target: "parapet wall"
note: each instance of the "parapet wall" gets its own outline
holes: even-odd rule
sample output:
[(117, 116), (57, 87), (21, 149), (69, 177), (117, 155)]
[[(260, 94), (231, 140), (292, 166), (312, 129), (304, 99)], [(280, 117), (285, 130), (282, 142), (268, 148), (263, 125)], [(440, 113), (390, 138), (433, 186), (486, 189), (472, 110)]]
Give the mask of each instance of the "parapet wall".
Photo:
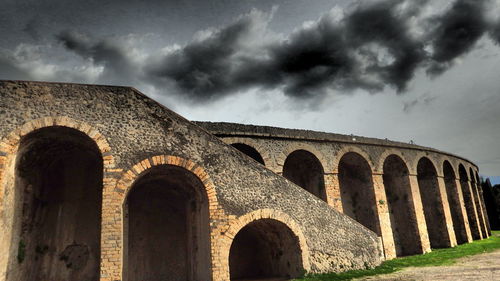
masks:
[[(252, 160), (206, 131), (131, 88), (72, 84), (10, 81), (0, 81), (0, 275), (0, 280), (139, 280), (164, 280), (166, 276), (177, 276), (175, 280), (225, 280), (250, 277), (257, 267), (262, 277), (294, 277), (306, 272), (328, 272), (377, 266), (383, 258), (379, 237), (373, 232), (303, 189)], [(259, 143), (270, 147), (266, 160), (278, 167), (281, 160), (270, 148), (275, 141), (279, 148), (285, 146), (281, 141), (260, 139)], [(317, 149), (325, 152), (325, 166), (329, 169), (334, 165), (327, 157), (326, 145)], [(255, 268), (247, 269), (244, 264), (254, 264)]]

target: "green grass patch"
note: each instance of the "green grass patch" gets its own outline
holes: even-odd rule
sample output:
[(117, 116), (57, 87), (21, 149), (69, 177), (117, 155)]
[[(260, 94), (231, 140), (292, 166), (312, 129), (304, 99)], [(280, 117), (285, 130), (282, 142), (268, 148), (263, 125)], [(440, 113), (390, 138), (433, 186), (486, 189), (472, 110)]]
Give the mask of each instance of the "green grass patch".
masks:
[(384, 262), (379, 266), (373, 269), (348, 271), (343, 273), (319, 274), (315, 274), (307, 275), (303, 278), (295, 279), (293, 280), (316, 281), (326, 281), (349, 280), (357, 278), (382, 274), (386, 274), (395, 272), (407, 267), (440, 266), (454, 264), (458, 258), (484, 253), (500, 249), (500, 231), (492, 231), (492, 236), (487, 239), (471, 242), (473, 243), (463, 244), (453, 248), (439, 249), (435, 249), (431, 252), (426, 254), (398, 258)]

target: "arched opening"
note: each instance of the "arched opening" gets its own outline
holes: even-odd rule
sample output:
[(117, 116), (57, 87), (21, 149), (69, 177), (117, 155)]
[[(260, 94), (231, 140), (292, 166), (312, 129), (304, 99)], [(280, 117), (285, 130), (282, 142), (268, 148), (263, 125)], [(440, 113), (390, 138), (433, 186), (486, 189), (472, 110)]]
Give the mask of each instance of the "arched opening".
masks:
[(92, 139), (78, 130), (60, 126), (54, 126), (39, 129), (25, 136), (21, 140), (16, 161), (15, 173), (16, 211), (14, 218), (15, 239), (19, 239), (13, 247), (16, 261), (10, 263), (9, 280), (33, 281), (99, 280), (101, 221), (103, 162), (100, 150)]
[(246, 144), (240, 143), (235, 143), (230, 145), (232, 146), (241, 152), (255, 160), (263, 165), (265, 165), (264, 161), (260, 153), (254, 148), (253, 147)]
[(304, 150), (296, 150), (289, 155), (285, 161), (283, 168), (283, 176), (297, 185), (301, 187), (323, 200), (326, 201), (326, 193), (324, 181), (324, 171), (320, 162), (314, 154)]
[(419, 160), (417, 167), (417, 179), (422, 202), (425, 219), (429, 237), (431, 248), (441, 248), (450, 246), (450, 241), (448, 236), (447, 238), (447, 232), (446, 219), (444, 214), (443, 203), (440, 195), (436, 169), (431, 161), (428, 158), (424, 157)]
[(384, 183), (391, 224), (396, 250), (396, 256), (402, 256), (422, 253), (422, 247), (417, 226), (416, 216), (414, 206), (412, 200), (408, 169), (404, 161), (399, 157), (395, 155), (391, 155), (386, 158), (383, 167), (383, 181)]
[(354, 152), (350, 152), (343, 155), (338, 166), (338, 171), (341, 197), (343, 212), (380, 236), (379, 221), (376, 212), (376, 205), (371, 168), (367, 161), (360, 155)]
[(475, 204), (479, 222), (479, 227), (483, 237), (487, 237), (486, 229), (485, 227), (483, 214), (482, 205), (479, 198), (479, 192), (475, 174), (472, 169), (471, 167), (470, 169), (471, 187)]
[(459, 195), (459, 191), (456, 184), (456, 176), (451, 164), (446, 160), (443, 165), (444, 180), (447, 192), (447, 196), (450, 208), (454, 230), (456, 237), (457, 243), (459, 244), (468, 243), (464, 219), (462, 213), (462, 209), (460, 204)]
[(124, 244), (126, 248), (124, 254), (124, 280), (133, 281), (146, 280), (150, 281), (169, 280), (211, 280), (208, 199), (202, 182), (195, 175), (181, 167), (169, 165), (159, 165), (149, 169), (134, 183), (127, 197), (124, 208), (125, 214), (125, 239)]
[(474, 208), (473, 198), (471, 193), (471, 189), (469, 186), (469, 181), (467, 173), (463, 165), (461, 163), (459, 166), (459, 173), (460, 183), (464, 200), (465, 207), (467, 212), (467, 215), (472, 236), (474, 240), (480, 239), (479, 229), (478, 222)]
[(252, 222), (241, 229), (234, 238), (231, 246), (229, 256), (230, 276), (230, 280), (287, 280), (298, 277), (303, 273), (302, 254), (298, 238), (284, 223), (271, 219), (262, 219)]

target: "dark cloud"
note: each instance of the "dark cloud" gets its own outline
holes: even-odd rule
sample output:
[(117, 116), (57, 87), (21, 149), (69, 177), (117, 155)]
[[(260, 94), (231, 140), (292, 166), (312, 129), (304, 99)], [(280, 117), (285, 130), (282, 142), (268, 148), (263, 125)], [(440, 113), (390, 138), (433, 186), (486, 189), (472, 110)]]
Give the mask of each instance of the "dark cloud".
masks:
[(469, 52), (488, 29), (489, 27), (484, 15), (485, 1), (479, 0), (457, 0), (454, 4), (446, 13), (434, 19), (436, 23), (436, 27), (431, 36), (433, 52), (432, 57), (433, 63), (427, 72), (433, 75), (441, 73), (449, 67), (454, 59), (463, 55)]
[(493, 25), (492, 26), (490, 31), (490, 35), (492, 38), (496, 43), (496, 44), (500, 45), (500, 20), (499, 22)]
[(405, 90), (407, 84), (413, 77), (415, 70), (418, 66), (425, 58), (423, 50), (423, 44), (410, 37), (407, 25), (404, 18), (396, 14), (394, 9), (400, 1), (386, 1), (363, 9), (359, 9), (346, 18), (346, 30), (350, 43), (349, 48), (356, 49), (368, 43), (377, 43), (386, 47), (393, 58), (393, 62), (387, 65), (383, 66), (376, 62), (370, 66), (370, 72), (380, 77), (380, 81), (393, 86), (399, 91)]
[(421, 104), (422, 105), (427, 106), (433, 103), (437, 98), (438, 97), (432, 96), (429, 94), (431, 93), (427, 93), (417, 98), (403, 103), (403, 112), (408, 113), (410, 113), (416, 106)]
[(179, 50), (175, 51), (163, 58), (159, 58), (159, 63), (153, 65), (148, 68), (148, 72), (153, 78), (174, 80), (181, 91), (191, 96), (196, 96), (208, 98), (214, 95), (221, 95), (229, 91), (237, 90), (245, 83), (235, 83), (236, 75), (232, 72), (238, 63), (237, 59), (233, 57), (241, 47), (241, 41), (248, 33), (253, 24), (253, 18), (247, 17), (241, 19), (235, 23), (217, 32), (205, 40), (196, 41)]
[[(294, 99), (318, 99), (333, 91), (345, 93), (358, 89), (374, 92), (381, 91), (387, 86), (404, 93), (418, 69), (425, 69), (429, 75), (435, 76), (447, 70), (459, 58), (471, 51), (482, 36), (487, 33), (500, 44), (500, 24), (490, 24), (485, 15), (485, 0), (457, 0), (439, 15), (428, 18), (419, 18), (424, 5), (432, 5), (432, 1), (387, 0), (363, 2), (340, 18), (333, 10), (317, 20), (297, 29), (285, 38), (272, 32), (268, 27), (273, 15), (255, 10), (238, 18), (235, 22), (220, 28), (202, 32), (184, 46), (150, 54), (147, 60), (140, 62), (131, 58), (131, 51), (128, 46), (110, 38), (98, 40), (80, 33), (69, 31), (60, 33), (57, 38), (69, 50), (105, 69), (98, 81), (105, 83), (132, 84), (146, 81), (160, 91), (177, 93), (196, 102), (212, 100), (254, 87), (264, 89), (278, 89)], [(415, 35), (415, 18), (418, 25), (424, 26), (420, 35)], [(31, 30), (28, 24), (26, 32)]]
[(91, 60), (94, 64), (105, 67), (100, 80), (108, 84), (114, 84), (131, 85), (135, 80), (140, 78), (137, 70), (138, 66), (133, 63), (127, 56), (127, 49), (121, 46), (118, 42), (111, 40), (96, 40), (84, 34), (72, 31), (64, 31), (57, 35), (57, 39), (64, 44), (67, 49), (74, 52), (83, 58)]

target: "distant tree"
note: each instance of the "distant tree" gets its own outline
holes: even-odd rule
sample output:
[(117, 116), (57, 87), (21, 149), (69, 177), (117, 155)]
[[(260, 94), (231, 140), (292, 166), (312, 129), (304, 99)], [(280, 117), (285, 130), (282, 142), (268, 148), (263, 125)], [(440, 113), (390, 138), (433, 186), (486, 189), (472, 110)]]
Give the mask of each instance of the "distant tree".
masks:
[(490, 225), (492, 230), (500, 230), (500, 185), (492, 186), (490, 180), (486, 179), (485, 181), (481, 180), (482, 183), (483, 195)]

